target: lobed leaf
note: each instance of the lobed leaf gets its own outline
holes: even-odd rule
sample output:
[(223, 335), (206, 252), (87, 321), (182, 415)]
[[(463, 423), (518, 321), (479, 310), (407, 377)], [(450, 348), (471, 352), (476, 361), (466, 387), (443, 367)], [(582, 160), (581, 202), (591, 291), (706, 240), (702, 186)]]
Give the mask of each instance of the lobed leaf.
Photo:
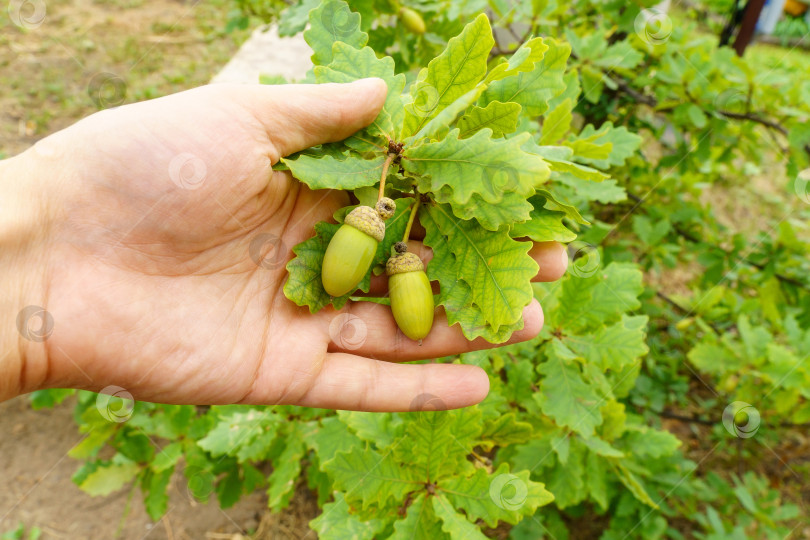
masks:
[(332, 59), (333, 43), (342, 42), (352, 47), (361, 48), (368, 42), (368, 35), (360, 30), (360, 15), (351, 11), (349, 5), (342, 0), (324, 0), (318, 7), (309, 12), (309, 27), (304, 33), (304, 38), (313, 51), (312, 61), (315, 66), (328, 64)]
[[(533, 296), (530, 280), (537, 272), (537, 264), (528, 254), (532, 243), (515, 241), (505, 232), (488, 232), (473, 221), (458, 220), (446, 205), (432, 205), (426, 207), (422, 214), (421, 221), (426, 230), (426, 243), (433, 248), (435, 258), (443, 262), (428, 265), (429, 276), (433, 279), (439, 278), (441, 287), (440, 303), (444, 305), (469, 305), (482, 313), (485, 322), (496, 331), (503, 325), (511, 325), (520, 322), (523, 308), (531, 302)], [(476, 320), (472, 317), (458, 320), (465, 333), (474, 333)], [(469, 286), (469, 292), (453, 288), (453, 284), (458, 281), (465, 281)], [(446, 271), (438, 275), (434, 269), (440, 266)], [(451, 270), (446, 267), (446, 263), (452, 263)]]
[(410, 90), (411, 102), (405, 106), (405, 117), (401, 134), (402, 138), (415, 134), (428, 122), (454, 101), (474, 88), (486, 74), (488, 57), (494, 43), (492, 32), (487, 15), (481, 14), (457, 36), (449, 40), (446, 49), (429, 63), (427, 68), (422, 70)]

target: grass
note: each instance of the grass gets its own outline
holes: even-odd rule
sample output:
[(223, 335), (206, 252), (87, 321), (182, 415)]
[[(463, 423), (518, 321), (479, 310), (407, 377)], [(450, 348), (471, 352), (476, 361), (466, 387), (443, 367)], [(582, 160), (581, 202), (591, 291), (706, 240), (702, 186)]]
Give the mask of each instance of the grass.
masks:
[(5, 90), (0, 97), (0, 158), (16, 155), (44, 136), (100, 109), (93, 94), (102, 73), (120, 80), (120, 88), (104, 87), (104, 91), (119, 91), (125, 103), (154, 98), (204, 84), (223, 66), (249, 34), (246, 29), (225, 33), (226, 18), (233, 4), (227, 0), (218, 0), (189, 4), (168, 0), (95, 0), (91, 2), (48, 2), (46, 17), (40, 26), (28, 29), (19, 28), (7, 17), (0, 18), (0, 86)]

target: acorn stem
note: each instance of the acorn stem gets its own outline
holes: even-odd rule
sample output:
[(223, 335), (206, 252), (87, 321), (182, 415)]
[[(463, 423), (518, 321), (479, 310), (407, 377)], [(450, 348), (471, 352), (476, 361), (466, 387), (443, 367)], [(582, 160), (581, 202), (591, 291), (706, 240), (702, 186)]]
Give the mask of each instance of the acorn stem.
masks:
[(412, 206), (405, 232), (404, 233), (402, 241), (403, 242), (407, 243), (411, 232), (412, 226), (415, 220), (416, 215), (420, 204), (420, 200), (418, 196), (417, 196)]
[(384, 197), (385, 183), (389, 168), (392, 162), (395, 158), (396, 154), (392, 153), (388, 153), (387, 157), (383, 165), (381, 176), (379, 192), (378, 197), (378, 201)]

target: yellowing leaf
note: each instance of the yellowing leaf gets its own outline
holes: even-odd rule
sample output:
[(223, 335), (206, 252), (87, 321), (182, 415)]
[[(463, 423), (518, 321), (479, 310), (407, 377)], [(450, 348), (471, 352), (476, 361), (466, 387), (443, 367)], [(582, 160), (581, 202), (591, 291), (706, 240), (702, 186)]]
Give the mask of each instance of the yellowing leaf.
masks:
[(442, 110), (461, 96), (473, 89), (486, 74), (488, 56), (494, 43), (488, 17), (482, 13), (471, 23), (466, 26), (460, 35), (450, 39), (444, 52), (429, 63), (427, 68), (422, 71), (410, 90), (411, 103), (407, 104), (402, 136), (406, 137), (416, 133)]

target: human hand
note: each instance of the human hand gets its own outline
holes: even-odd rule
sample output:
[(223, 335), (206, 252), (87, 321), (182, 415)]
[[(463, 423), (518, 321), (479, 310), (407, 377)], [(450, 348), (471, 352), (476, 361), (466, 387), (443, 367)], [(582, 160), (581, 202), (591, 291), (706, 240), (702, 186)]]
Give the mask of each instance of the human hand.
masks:
[[(120, 386), (140, 400), (170, 403), (214, 404), (219, 403), (286, 404), (360, 410), (407, 410), (416, 396), (429, 393), (450, 409), (482, 401), (488, 390), (488, 375), (477, 366), (440, 364), (413, 365), (398, 362), (444, 356), (492, 346), (483, 340), (469, 341), (438, 312), (433, 330), (420, 346), (399, 333), (388, 307), (368, 302), (349, 303), (340, 312), (328, 307), (315, 315), (287, 300), (282, 291), (292, 247), (313, 235), (313, 225), (349, 203), (345, 192), (312, 191), (285, 172), (274, 172), (271, 167), (281, 157), (317, 144), (343, 139), (372, 121), (384, 102), (385, 85), (376, 78), (343, 85), (214, 85), (98, 113), (37, 143), (32, 149), (6, 162), (0, 176), (27, 179), (22, 208), (35, 208), (37, 230), (29, 235), (25, 271), (13, 315), (26, 305), (43, 305), (53, 319), (53, 332), (45, 341), (18, 340), (20, 383), (0, 389), (0, 398), (45, 387), (73, 387), (98, 391), (110, 385)], [(553, 280), (564, 274), (567, 258), (561, 244), (537, 244), (531, 252), (541, 267), (537, 280)], [(346, 349), (333, 320), (339, 314), (351, 314), (365, 326), (365, 340)], [(524, 330), (514, 333), (511, 342), (527, 340), (539, 333), (544, 318), (536, 300), (524, 310)], [(250, 255), (262, 233), (274, 249), (260, 266)], [(429, 249), (416, 245), (416, 252), (429, 259)]]

